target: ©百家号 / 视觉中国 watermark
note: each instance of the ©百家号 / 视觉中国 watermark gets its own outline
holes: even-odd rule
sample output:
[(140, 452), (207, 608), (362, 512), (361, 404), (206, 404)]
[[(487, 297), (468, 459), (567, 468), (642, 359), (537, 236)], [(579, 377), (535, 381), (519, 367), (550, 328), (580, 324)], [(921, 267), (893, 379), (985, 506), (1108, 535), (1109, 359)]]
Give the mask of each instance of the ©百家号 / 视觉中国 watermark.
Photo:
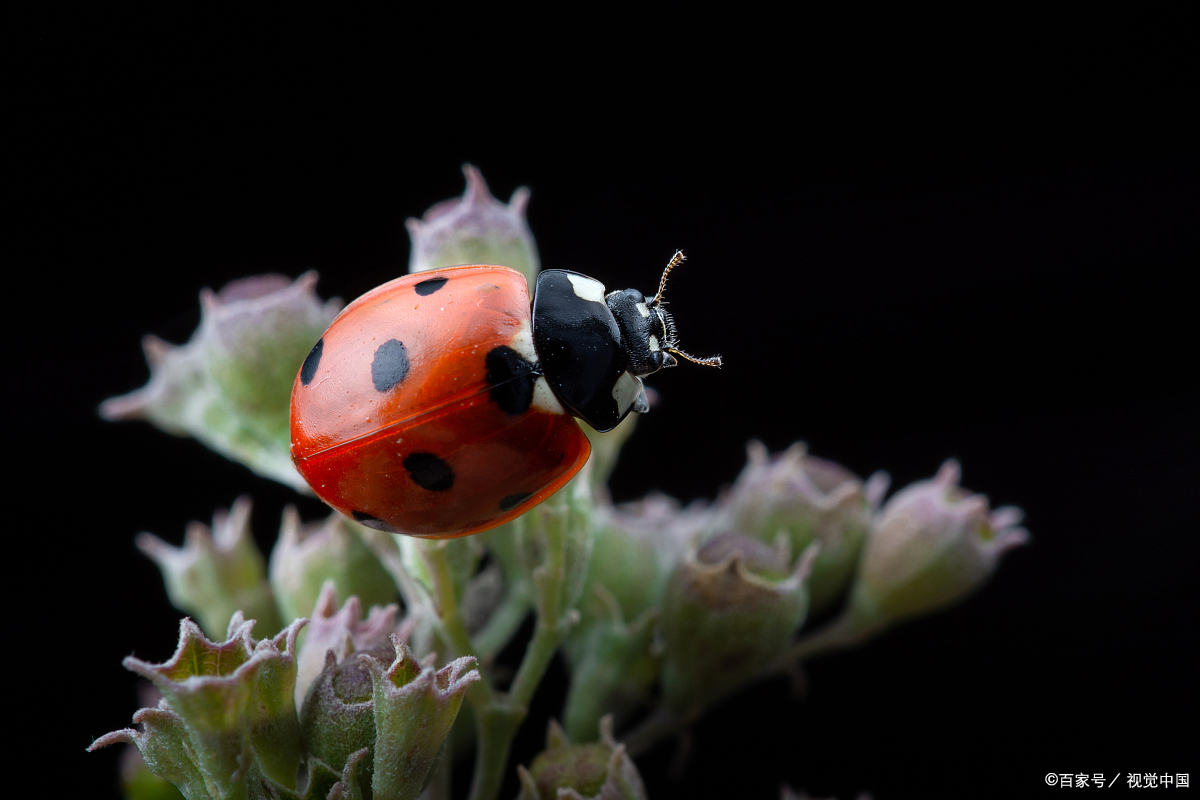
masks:
[(1047, 785), (1063, 788), (1111, 788), (1123, 779), (1127, 788), (1188, 788), (1190, 784), (1188, 773), (1133, 773), (1115, 773), (1110, 775), (1105, 773), (1046, 773), (1045, 780)]

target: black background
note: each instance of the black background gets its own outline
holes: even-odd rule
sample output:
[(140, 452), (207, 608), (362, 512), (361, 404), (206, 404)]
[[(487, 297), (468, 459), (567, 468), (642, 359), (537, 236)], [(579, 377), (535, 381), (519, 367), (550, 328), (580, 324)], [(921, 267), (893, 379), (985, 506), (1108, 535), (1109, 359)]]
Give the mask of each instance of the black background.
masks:
[[(1185, 119), (1195, 67), (1170, 37), (1176, 20), (1039, 20), (755, 18), (644, 20), (556, 17), (512, 23), (502, 12), (444, 20), (87, 18), (62, 11), (25, 31), (15, 78), (12, 293), (6, 402), (20, 470), (9, 518), (10, 612), (20, 620), (7, 660), (22, 669), (40, 746), (58, 753), (82, 794), (101, 797), (115, 785), (117, 750), (83, 754), (93, 737), (129, 724), (137, 693), (121, 657), (168, 658), (178, 625), (155, 568), (132, 547), (141, 529), (179, 543), (186, 524), (251, 493), (258, 541), (268, 550), (283, 506), (298, 498), (197, 445), (140, 424), (100, 422), (96, 405), (147, 380), (138, 342), (146, 331), (183, 343), (199, 321), (198, 291), (251, 273), (321, 271), (320, 293), (350, 299), (407, 268), (406, 218), (462, 191), (461, 163), (478, 164), (498, 198), (529, 185), (529, 218), (543, 262), (649, 291), (675, 247), (690, 259), (673, 277), (669, 297), (687, 350), (726, 357), (722, 371), (685, 366), (650, 379), (662, 398), (626, 448), (611, 487), (618, 501), (661, 490), (684, 500), (712, 497), (738, 473), (751, 437), (778, 451), (797, 439), (862, 475), (885, 468), (897, 487), (932, 475), (947, 456), (961, 459), (965, 486), (1026, 510), (1034, 544), (1009, 555), (988, 587), (957, 609), (893, 629), (863, 649), (812, 663), (809, 699), (794, 703), (783, 680), (756, 686), (697, 725), (682, 781), (667, 778), (675, 746), (665, 745), (638, 762), (652, 797), (775, 797), (781, 782), (840, 797), (1022, 796), (1043, 791), (1046, 772), (1189, 772), (1200, 781), (1195, 735), (1197, 366), (1195, 296), (1187, 279), (1197, 268), (1197, 150)], [(556, 661), (514, 754), (528, 764), (560, 699), (565, 677)]]

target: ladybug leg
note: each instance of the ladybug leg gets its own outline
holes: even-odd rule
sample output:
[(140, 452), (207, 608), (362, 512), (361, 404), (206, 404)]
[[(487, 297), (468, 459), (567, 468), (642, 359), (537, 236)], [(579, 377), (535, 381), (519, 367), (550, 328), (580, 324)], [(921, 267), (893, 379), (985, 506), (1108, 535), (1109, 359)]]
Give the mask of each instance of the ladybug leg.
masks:
[(632, 407), (632, 411), (639, 413), (647, 413), (650, 409), (646, 392), (644, 386), (642, 386), (636, 398)]

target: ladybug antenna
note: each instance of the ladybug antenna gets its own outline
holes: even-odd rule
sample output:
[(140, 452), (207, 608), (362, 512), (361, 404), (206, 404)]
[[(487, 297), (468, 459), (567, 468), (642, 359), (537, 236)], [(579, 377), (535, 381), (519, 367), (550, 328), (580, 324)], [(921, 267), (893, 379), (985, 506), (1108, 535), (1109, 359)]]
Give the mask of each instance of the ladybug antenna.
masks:
[(722, 367), (722, 360), (721, 356), (701, 357), (695, 357), (675, 347), (670, 347), (666, 350), (672, 354), (683, 358), (694, 363), (705, 366)]
[(652, 305), (656, 305), (660, 304), (667, 280), (668, 276), (672, 269), (681, 263), (686, 259), (681, 250), (677, 250), (663, 272), (657, 294), (650, 301)]

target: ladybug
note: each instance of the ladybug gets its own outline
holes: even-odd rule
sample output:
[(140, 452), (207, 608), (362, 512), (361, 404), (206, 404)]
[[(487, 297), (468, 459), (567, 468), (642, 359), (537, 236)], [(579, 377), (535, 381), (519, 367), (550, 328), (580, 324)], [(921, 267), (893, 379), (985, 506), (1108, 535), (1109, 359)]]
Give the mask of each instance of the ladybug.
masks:
[(290, 416), (291, 454), (296, 467), (319, 497), (340, 512), (372, 528), (420, 537), (451, 538), (481, 532), (511, 520), (549, 497), (581, 469), (590, 454), (590, 441), (571, 416), (608, 432), (630, 413), (649, 410), (641, 378), (677, 362), (676, 357), (719, 367), (720, 357), (695, 358), (678, 349), (675, 324), (661, 303), (668, 273), (685, 258), (677, 251), (663, 273), (657, 294), (649, 300), (635, 288), (608, 292), (599, 280), (567, 270), (545, 270), (538, 275), (531, 304), (527, 282), (521, 273), (502, 266), (459, 266), (407, 275), (373, 289), (345, 307), (304, 360), (293, 385)]

